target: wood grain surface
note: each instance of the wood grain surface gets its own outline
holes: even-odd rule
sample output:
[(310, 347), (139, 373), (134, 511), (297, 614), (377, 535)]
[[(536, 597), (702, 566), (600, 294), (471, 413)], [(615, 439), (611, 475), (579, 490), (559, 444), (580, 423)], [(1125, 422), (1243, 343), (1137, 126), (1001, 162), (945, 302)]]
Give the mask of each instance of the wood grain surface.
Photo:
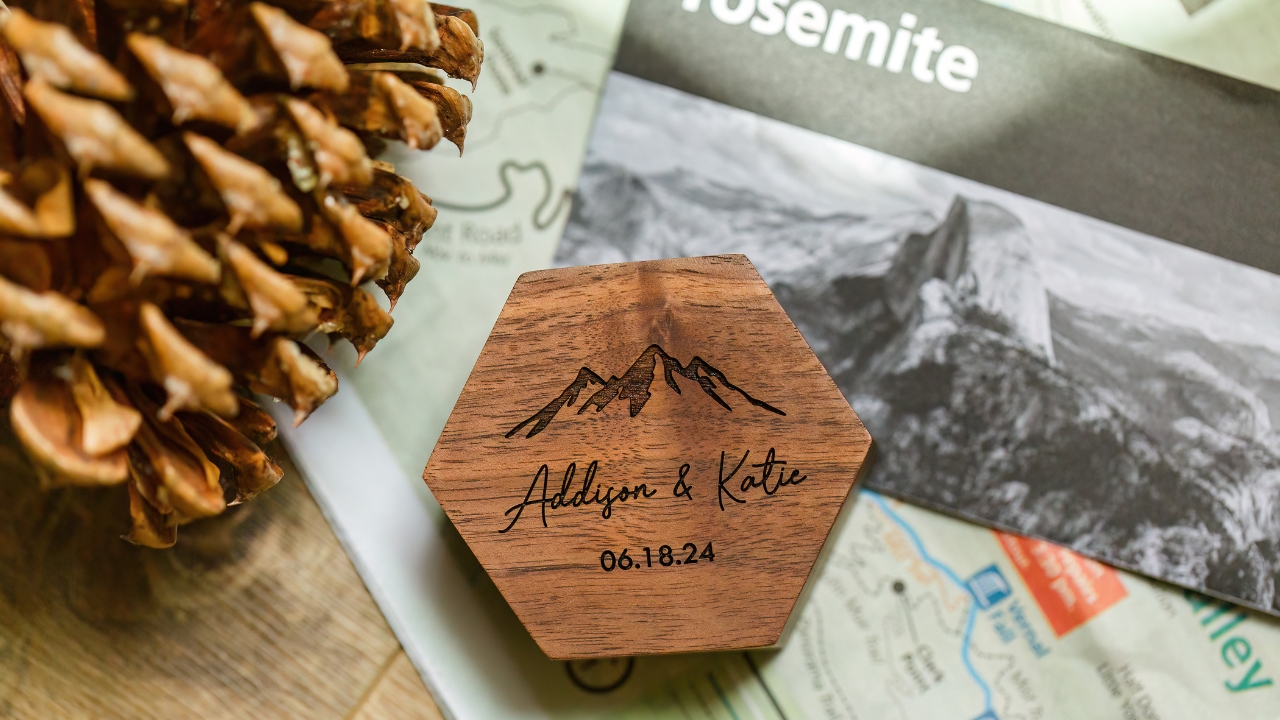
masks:
[(839, 512), (862, 470), (871, 437), (748, 260), (740, 254), (533, 272), (520, 276), (429, 461), (424, 478), (468, 544), (544, 652), (557, 659), (732, 649), (776, 644)]
[(287, 472), (280, 485), (221, 516), (185, 527), (175, 549), (153, 550), (135, 547), (118, 538), (128, 527), (127, 498), (116, 489), (42, 491), (5, 423), (0, 419), (0, 717), (44, 719), (302, 718), (437, 719), (439, 712), (282, 449), (271, 449)]
[(365, 698), (350, 716), (350, 720), (443, 720), (443, 716), (432, 700), (415, 669), (402, 649), (395, 653), (379, 678), (370, 688)]

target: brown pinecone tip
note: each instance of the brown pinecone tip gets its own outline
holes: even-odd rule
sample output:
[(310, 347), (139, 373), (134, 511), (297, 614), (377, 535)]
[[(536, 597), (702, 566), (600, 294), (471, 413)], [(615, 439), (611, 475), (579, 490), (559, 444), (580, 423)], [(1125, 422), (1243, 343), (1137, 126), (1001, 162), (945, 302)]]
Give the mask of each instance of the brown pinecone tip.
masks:
[[(154, 548), (174, 545), (177, 525), (216, 514), (276, 484), (283, 473), (261, 448), (276, 438), (276, 424), (251, 398), (257, 393), (286, 402), (298, 424), (337, 391), (337, 377), (305, 342), (319, 334), (350, 341), (361, 361), (392, 328), (391, 311), (420, 266), (411, 253), (437, 216), (430, 200), (366, 149), (393, 140), (424, 151), (447, 139), (461, 151), (472, 109), (470, 99), (444, 83), (446, 76), (476, 84), (484, 52), (472, 12), (416, 0), (277, 0), (270, 2), (183, 0), (142, 3), (19, 0), (0, 18), (0, 400), (9, 403), (9, 421), (46, 487), (123, 485), (130, 521), (125, 540)], [(363, 284), (377, 283), (385, 303)]]

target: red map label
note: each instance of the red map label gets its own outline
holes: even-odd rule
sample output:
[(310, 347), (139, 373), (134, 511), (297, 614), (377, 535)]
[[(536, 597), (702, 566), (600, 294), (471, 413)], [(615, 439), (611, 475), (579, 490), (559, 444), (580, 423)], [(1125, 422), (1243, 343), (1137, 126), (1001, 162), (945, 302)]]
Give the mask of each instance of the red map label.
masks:
[(1104, 611), (1128, 595), (1116, 570), (1079, 555), (1068, 549), (1048, 542), (999, 532), (994, 533), (1026, 584), (1056, 635), (1061, 637)]

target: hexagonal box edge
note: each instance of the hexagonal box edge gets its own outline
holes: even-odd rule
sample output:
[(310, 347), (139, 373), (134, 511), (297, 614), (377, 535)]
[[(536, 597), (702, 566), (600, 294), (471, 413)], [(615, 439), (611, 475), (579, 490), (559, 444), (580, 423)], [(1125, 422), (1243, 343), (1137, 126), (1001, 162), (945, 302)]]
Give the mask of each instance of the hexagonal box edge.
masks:
[(544, 652), (561, 659), (770, 647), (784, 639), (830, 534), (866, 466), (872, 438), (745, 255), (726, 255), (527, 272), (517, 281), (425, 468), (423, 477), (476, 557)]

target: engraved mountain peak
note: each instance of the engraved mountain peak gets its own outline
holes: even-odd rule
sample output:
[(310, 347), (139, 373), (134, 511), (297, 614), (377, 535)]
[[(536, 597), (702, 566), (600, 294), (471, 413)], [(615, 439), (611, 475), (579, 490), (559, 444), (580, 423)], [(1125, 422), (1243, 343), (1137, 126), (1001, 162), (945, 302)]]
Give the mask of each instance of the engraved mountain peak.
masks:
[(698, 356), (694, 356), (687, 365), (683, 365), (658, 345), (650, 344), (621, 376), (611, 376), (607, 382), (587, 366), (581, 367), (575, 378), (557, 397), (536, 413), (512, 428), (505, 436), (510, 438), (532, 422), (533, 426), (525, 438), (530, 438), (544, 430), (563, 407), (573, 405), (583, 390), (593, 385), (603, 386), (586, 399), (578, 409), (578, 415), (593, 405), (598, 413), (616, 398), (628, 400), (630, 417), (638, 415), (652, 395), (650, 391), (658, 361), (662, 362), (664, 378), (668, 386), (678, 394), (683, 394), (675, 379), (675, 374), (696, 382), (706, 394), (727, 410), (732, 411), (732, 407), (718, 394), (716, 382), (725, 389), (735, 391), (752, 405), (785, 417), (783, 411), (752, 396), (729, 381), (723, 373)]

